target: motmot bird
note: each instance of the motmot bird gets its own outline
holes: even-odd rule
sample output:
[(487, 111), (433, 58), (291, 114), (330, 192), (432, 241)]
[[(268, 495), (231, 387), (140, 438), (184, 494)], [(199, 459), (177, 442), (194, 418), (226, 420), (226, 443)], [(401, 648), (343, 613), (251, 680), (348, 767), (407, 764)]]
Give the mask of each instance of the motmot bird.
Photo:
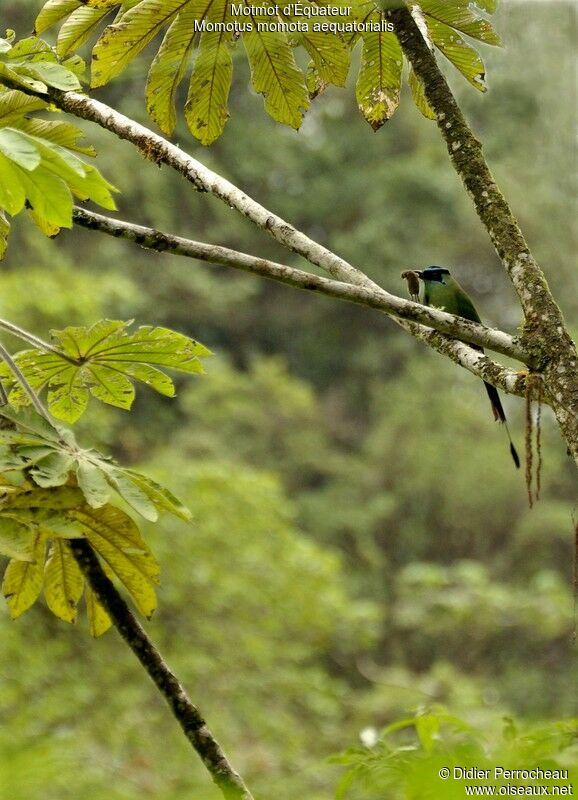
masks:
[[(451, 275), (448, 269), (437, 266), (431, 266), (421, 271), (415, 270), (416, 274), (423, 283), (423, 290), (421, 294), (421, 299), (424, 305), (435, 306), (449, 313), (477, 322), (482, 322), (472, 301), (465, 291)], [(519, 457), (511, 438), (505, 415), (497, 389), (492, 385), (484, 381), (485, 387), (491, 403), (494, 419), (504, 425), (509, 439), (511, 454), (517, 469), (520, 465)], [(477, 345), (469, 344), (473, 349), (483, 352), (483, 348)]]

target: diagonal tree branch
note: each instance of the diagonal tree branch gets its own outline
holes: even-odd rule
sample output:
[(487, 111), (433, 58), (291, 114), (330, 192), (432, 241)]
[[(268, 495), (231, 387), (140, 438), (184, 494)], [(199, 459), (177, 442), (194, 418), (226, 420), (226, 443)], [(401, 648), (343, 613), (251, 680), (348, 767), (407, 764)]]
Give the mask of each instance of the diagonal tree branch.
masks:
[(380, 288), (366, 288), (324, 278), (314, 274), (221, 246), (198, 242), (132, 223), (115, 219), (76, 206), (72, 215), (76, 224), (92, 230), (97, 230), (111, 236), (131, 241), (144, 248), (197, 259), (214, 264), (218, 264), (254, 274), (297, 288), (322, 294), (382, 311), (397, 318), (425, 325), (449, 336), (501, 353), (524, 363), (531, 363), (531, 358), (512, 336), (501, 331), (447, 313), (441, 310), (397, 297)]
[[(12, 83), (9, 79), (3, 78), (3, 84), (32, 96), (48, 99), (57, 107), (80, 118), (92, 121), (121, 138), (130, 141), (148, 158), (156, 163), (170, 166), (190, 181), (197, 190), (210, 192), (251, 221), (259, 228), (268, 232), (282, 245), (306, 258), (311, 263), (320, 267), (339, 280), (353, 285), (380, 290), (379, 286), (363, 273), (329, 250), (311, 239), (278, 216), (272, 213), (248, 196), (233, 184), (212, 171), (174, 145), (144, 126), (134, 121), (103, 103), (76, 92), (67, 92), (50, 88), (46, 94)], [(397, 324), (428, 345), (480, 377), (481, 372), (470, 358), (465, 357), (463, 345), (448, 338), (442, 339), (440, 335), (421, 325), (394, 317)], [(511, 372), (495, 363), (491, 376), (487, 375), (486, 380), (507, 391), (512, 391)]]
[(197, 708), (190, 700), (185, 690), (168, 666), (112, 582), (104, 572), (94, 551), (86, 539), (79, 538), (68, 540), (72, 553), (85, 577), (101, 603), (110, 616), (117, 630), (140, 662), (165, 699), (187, 738), (199, 756), (226, 800), (253, 800), (252, 795), (237, 772), (233, 768)]
[(211, 193), (230, 207), (238, 211), (260, 229), (266, 231), (281, 244), (340, 280), (357, 285), (378, 287), (371, 279), (334, 253), (313, 240), (286, 221), (254, 200), (232, 183), (210, 169), (175, 145), (146, 127), (103, 103), (80, 93), (49, 88), (46, 93), (22, 86), (3, 77), (3, 84), (26, 94), (50, 101), (58, 108), (80, 118), (93, 122), (135, 145), (146, 158), (158, 164), (166, 164), (181, 174), (199, 191)]

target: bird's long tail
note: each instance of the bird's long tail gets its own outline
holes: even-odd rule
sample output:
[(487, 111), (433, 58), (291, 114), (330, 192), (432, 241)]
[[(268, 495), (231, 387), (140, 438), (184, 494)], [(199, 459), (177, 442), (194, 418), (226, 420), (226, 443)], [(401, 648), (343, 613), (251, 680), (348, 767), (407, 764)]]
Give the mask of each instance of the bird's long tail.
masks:
[(491, 403), (494, 419), (504, 424), (510, 444), (510, 452), (513, 460), (517, 468), (520, 468), (520, 460), (517, 452), (512, 440), (508, 426), (505, 414), (497, 389), (492, 385), (486, 382), (484, 382), (485, 387)]

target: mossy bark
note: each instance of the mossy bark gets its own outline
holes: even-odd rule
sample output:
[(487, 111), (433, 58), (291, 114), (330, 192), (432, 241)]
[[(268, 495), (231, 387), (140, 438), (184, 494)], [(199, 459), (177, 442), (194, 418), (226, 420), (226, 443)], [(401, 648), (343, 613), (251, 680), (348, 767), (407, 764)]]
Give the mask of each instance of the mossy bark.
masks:
[(386, 17), (392, 21), (403, 51), (423, 85), (426, 99), (435, 113), (438, 127), (446, 144), (451, 162), (462, 181), (516, 291), (524, 314), (524, 323), (520, 343), (530, 353), (537, 370), (542, 375), (548, 403), (552, 406), (571, 453), (578, 464), (578, 358), (575, 345), (567, 329), (561, 312), (551, 293), (543, 272), (533, 257), (516, 219), (498, 186), (485, 160), (481, 145), (468, 125), (430, 49), (410, 11), (405, 7), (385, 11)]

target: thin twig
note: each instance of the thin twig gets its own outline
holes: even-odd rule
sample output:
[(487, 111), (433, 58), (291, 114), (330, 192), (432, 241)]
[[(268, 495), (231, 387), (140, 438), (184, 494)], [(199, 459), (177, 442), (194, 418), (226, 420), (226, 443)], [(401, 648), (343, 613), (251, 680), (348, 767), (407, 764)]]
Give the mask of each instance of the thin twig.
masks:
[[(446, 142), (452, 163), (474, 201), (476, 209), (520, 297), (526, 316), (534, 325), (523, 334), (540, 363), (534, 365), (544, 373), (548, 398), (574, 458), (578, 464), (578, 381), (574, 379), (578, 371), (578, 354), (542, 272), (530, 253), (517, 222), (489, 170), (480, 145), (470, 129), (410, 12), (406, 7), (384, 11), (394, 23), (397, 37), (418, 78), (423, 82), (426, 97), (436, 114), (437, 123)], [(133, 144), (146, 158), (160, 165), (164, 163), (182, 175), (198, 190), (210, 193), (244, 216), (260, 229), (268, 232), (280, 243), (328, 272), (339, 281), (369, 288), (379, 288), (369, 277), (254, 200), (233, 184), (204, 165), (161, 136), (103, 103), (76, 92), (66, 92), (52, 88), (42, 92), (21, 86), (3, 76), (2, 84), (27, 94), (49, 100), (61, 110), (95, 123)], [(394, 318), (399, 325), (416, 337), (471, 371), (471, 359), (456, 342), (415, 322)], [(504, 388), (490, 369), (485, 379)]]
[(67, 361), (72, 364), (79, 365), (78, 361), (49, 343), (31, 333), (8, 321), (0, 318), (0, 328), (44, 351), (52, 353)]
[(4, 346), (0, 342), (0, 360), (4, 361), (30, 400), (39, 415), (53, 425), (53, 421), (48, 411), (15, 362)]
[[(209, 192), (248, 219), (257, 227), (271, 234), (279, 243), (302, 256), (311, 263), (322, 268), (339, 281), (361, 287), (380, 290), (379, 286), (366, 275), (332, 252), (310, 238), (290, 224), (258, 203), (229, 181), (214, 172), (161, 136), (103, 103), (76, 92), (66, 92), (51, 88), (45, 93), (14, 83), (5, 77), (1, 80), (6, 86), (44, 100), (48, 97), (56, 107), (78, 117), (95, 123), (122, 139), (128, 140), (147, 158), (160, 165), (164, 163), (185, 177), (197, 190)], [(476, 375), (508, 392), (519, 395), (523, 393), (524, 381), (500, 365), (474, 355), (472, 349), (458, 341), (418, 323), (396, 317), (391, 317), (397, 324), (416, 338)]]
[(113, 237), (129, 240), (146, 249), (169, 253), (225, 266), (264, 277), (290, 286), (373, 308), (402, 319), (422, 324), (466, 342), (482, 346), (526, 363), (532, 359), (509, 334), (447, 313), (441, 310), (398, 297), (379, 287), (371, 288), (328, 279), (305, 271), (221, 246), (199, 242), (126, 221), (119, 220), (75, 206), (73, 213), (75, 223), (90, 230), (97, 230)]
[(110, 616), (118, 632), (133, 652), (166, 701), (189, 741), (199, 756), (226, 800), (253, 800), (252, 795), (241, 777), (233, 768), (197, 708), (191, 701), (182, 685), (169, 667), (112, 582), (106, 575), (93, 549), (86, 539), (69, 539), (71, 551), (90, 586)]

